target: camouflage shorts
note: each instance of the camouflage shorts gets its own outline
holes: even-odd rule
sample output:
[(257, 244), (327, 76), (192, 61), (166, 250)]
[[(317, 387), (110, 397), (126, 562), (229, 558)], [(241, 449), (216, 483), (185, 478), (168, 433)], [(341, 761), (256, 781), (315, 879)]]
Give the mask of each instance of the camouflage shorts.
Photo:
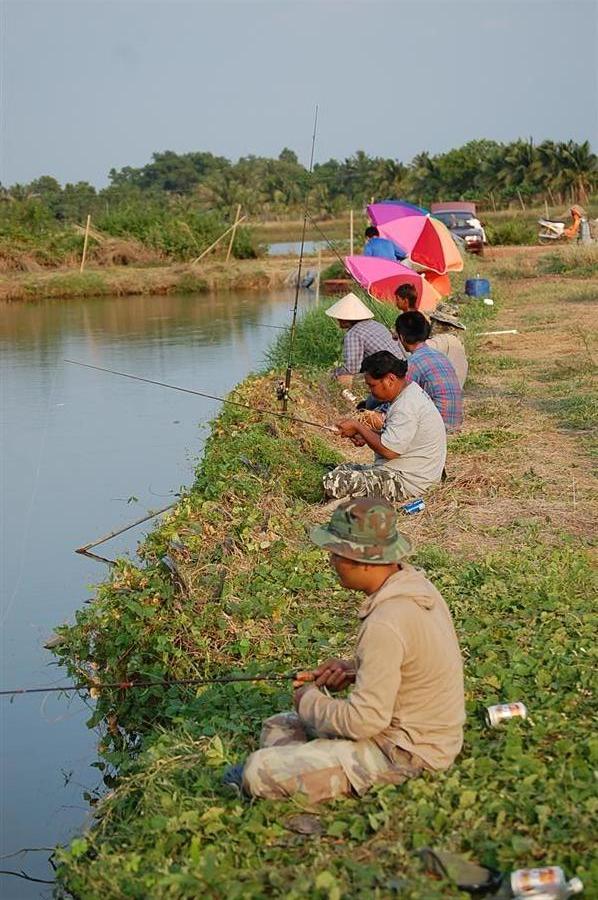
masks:
[(249, 755), (243, 773), (244, 790), (252, 796), (271, 799), (283, 799), (299, 793), (305, 795), (311, 803), (354, 794), (362, 795), (374, 784), (399, 784), (423, 771), (422, 761), (395, 747), (390, 760), (373, 740), (350, 740), (313, 736), (304, 726), (296, 713), (289, 712), (273, 716), (264, 723), (260, 741), (261, 749)]
[(381, 498), (391, 502), (408, 498), (410, 494), (405, 486), (399, 473), (394, 473), (384, 466), (344, 463), (327, 473), (323, 478), (323, 484), (326, 495), (333, 498), (358, 497), (370, 497)]

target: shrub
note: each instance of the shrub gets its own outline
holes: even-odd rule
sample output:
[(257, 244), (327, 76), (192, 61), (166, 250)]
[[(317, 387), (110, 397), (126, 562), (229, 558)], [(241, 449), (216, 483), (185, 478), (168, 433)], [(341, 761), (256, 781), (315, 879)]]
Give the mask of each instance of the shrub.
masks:
[(489, 243), (497, 245), (531, 245), (537, 243), (537, 228), (530, 223), (520, 219), (514, 219), (500, 222), (489, 223), (485, 228)]

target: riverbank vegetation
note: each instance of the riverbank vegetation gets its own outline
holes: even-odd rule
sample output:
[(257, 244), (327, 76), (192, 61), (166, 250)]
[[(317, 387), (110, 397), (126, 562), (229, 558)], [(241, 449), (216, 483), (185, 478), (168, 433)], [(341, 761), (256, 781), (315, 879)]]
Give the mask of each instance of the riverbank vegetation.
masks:
[[(545, 141), (537, 146), (521, 140), (506, 144), (481, 139), (442, 154), (421, 153), (409, 163), (369, 156), (361, 150), (341, 161), (334, 159), (316, 165), (311, 175), (287, 147), (274, 159), (250, 156), (233, 161), (204, 152), (180, 154), (169, 151), (154, 154), (151, 162), (140, 168), (127, 167), (109, 172), (109, 186), (99, 190), (87, 182), (63, 185), (47, 174), (29, 183), (0, 187), (0, 274), (78, 265), (81, 258), (84, 225), (89, 214), (93, 223), (87, 261), (93, 266), (128, 265), (161, 265), (199, 258), (234, 221), (239, 207), (247, 218), (236, 230), (231, 254), (238, 259), (257, 258), (271, 241), (297, 239), (306, 202), (311, 215), (323, 221), (330, 238), (348, 237), (346, 218), (350, 209), (356, 211), (355, 236), (360, 243), (364, 223), (360, 220), (366, 205), (373, 198), (401, 197), (426, 206), (435, 200), (474, 199), (482, 211), (491, 244), (535, 243), (539, 215), (568, 215), (567, 209), (574, 201), (588, 205), (598, 183), (597, 159), (588, 143)], [(310, 226), (310, 238), (322, 237)], [(226, 239), (220, 246), (225, 254), (229, 247)]]
[[(224, 764), (242, 759), (256, 744), (261, 719), (290, 705), (289, 686), (281, 683), (100, 692), (88, 724), (101, 732), (97, 766), (107, 786), (91, 796), (94, 820), (88, 831), (56, 854), (58, 884), (78, 898), (284, 897), (288, 899), (403, 896), (409, 900), (438, 900), (462, 894), (423, 872), (416, 850), (425, 844), (452, 850), (507, 871), (521, 866), (557, 864), (583, 879), (589, 897), (598, 890), (598, 872), (591, 856), (596, 805), (592, 781), (598, 747), (592, 735), (593, 612), (590, 555), (595, 487), (588, 461), (595, 406), (590, 279), (568, 271), (558, 276), (504, 277), (505, 259), (487, 264), (496, 306), (462, 302), (471, 367), (467, 386), (465, 432), (451, 439), (447, 481), (427, 497), (425, 512), (400, 520), (416, 546), (416, 557), (451, 606), (465, 659), (468, 716), (463, 751), (453, 769), (400, 786), (376, 789), (361, 800), (341, 800), (311, 809), (302, 801), (246, 803), (219, 784)], [(55, 652), (74, 678), (106, 682), (132, 678), (167, 679), (209, 677), (232, 671), (278, 673), (311, 666), (326, 656), (346, 654), (354, 641), (356, 598), (338, 586), (323, 554), (308, 541), (308, 526), (322, 519), (320, 475), (347, 453), (347, 445), (330, 433), (227, 406), (216, 419), (193, 485), (174, 510), (141, 544), (138, 559), (121, 559), (72, 623), (59, 629), (63, 641)], [(339, 355), (340, 341), (320, 307), (299, 323), (291, 413), (327, 424), (349, 409), (324, 373)], [(284, 335), (271, 352), (269, 372), (247, 379), (232, 397), (277, 410), (272, 389), (288, 358)], [(483, 724), (483, 707), (502, 700), (524, 700), (531, 716), (494, 730)], [(477, 331), (513, 329), (519, 334), (480, 336)], [(314, 815), (304, 830), (297, 813)]]

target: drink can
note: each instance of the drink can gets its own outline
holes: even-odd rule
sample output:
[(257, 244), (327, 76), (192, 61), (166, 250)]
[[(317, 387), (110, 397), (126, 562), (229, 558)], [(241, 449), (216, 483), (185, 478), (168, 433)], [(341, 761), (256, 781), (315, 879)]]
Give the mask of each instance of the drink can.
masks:
[(348, 389), (344, 389), (341, 393), (342, 397), (348, 401), (354, 403), (358, 400), (357, 396), (354, 394)]
[(487, 708), (486, 717), (488, 724), (493, 727), (497, 726), (502, 722), (512, 718), (527, 718), (527, 708), (523, 702), (510, 702), (512, 703), (494, 705)]
[(414, 514), (422, 511), (425, 507), (425, 501), (422, 499), (418, 499), (416, 500), (410, 501), (401, 507), (404, 512), (408, 514)]
[(511, 890), (515, 896), (536, 898), (542, 896), (559, 898), (567, 896), (567, 882), (563, 870), (559, 867), (546, 867), (544, 868), (523, 869), (512, 872), (510, 878)]

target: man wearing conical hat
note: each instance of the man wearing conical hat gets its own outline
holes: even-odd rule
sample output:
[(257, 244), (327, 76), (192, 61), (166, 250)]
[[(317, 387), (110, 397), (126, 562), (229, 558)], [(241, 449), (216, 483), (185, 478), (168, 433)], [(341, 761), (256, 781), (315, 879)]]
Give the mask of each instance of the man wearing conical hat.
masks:
[(405, 359), (406, 355), (400, 343), (394, 341), (388, 328), (374, 319), (374, 313), (352, 292), (343, 297), (326, 310), (326, 314), (337, 321), (340, 328), (346, 331), (343, 348), (343, 365), (333, 371), (333, 375), (337, 380), (347, 386), (351, 385), (354, 376), (360, 372), (364, 358), (381, 350), (386, 350), (398, 358)]
[[(357, 614), (361, 620), (353, 659), (329, 659), (312, 671), (299, 673), (294, 684), (295, 713), (276, 714), (264, 723), (259, 749), (250, 755), (244, 766), (235, 766), (223, 778), (253, 797), (281, 799), (300, 793), (313, 803), (341, 796), (360, 796), (375, 784), (399, 784), (426, 771), (448, 769), (461, 749), (463, 724), (465, 719), (462, 659), (450, 612), (443, 598), (423, 573), (405, 561), (411, 549), (410, 541), (398, 531), (393, 507), (381, 500), (358, 499), (336, 509), (328, 525), (312, 529), (312, 541), (327, 551), (342, 587), (367, 595)], [(341, 691), (349, 686), (349, 694), (336, 700), (327, 693)]]

